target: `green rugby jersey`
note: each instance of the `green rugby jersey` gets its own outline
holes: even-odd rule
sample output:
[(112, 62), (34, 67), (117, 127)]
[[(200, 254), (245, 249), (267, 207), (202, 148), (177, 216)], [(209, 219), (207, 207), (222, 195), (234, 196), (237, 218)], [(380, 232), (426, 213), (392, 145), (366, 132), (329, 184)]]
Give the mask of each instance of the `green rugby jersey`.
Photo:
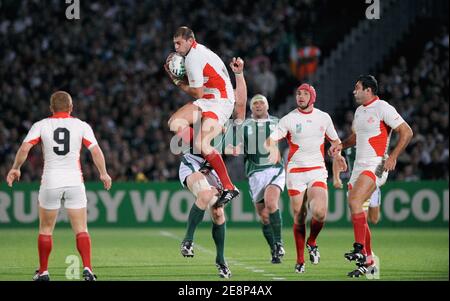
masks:
[(240, 135), (241, 141), (236, 144), (243, 143), (244, 149), (245, 172), (247, 177), (251, 176), (253, 173), (272, 167), (279, 167), (283, 168), (283, 159), (282, 161), (274, 165), (268, 161), (269, 153), (264, 147), (264, 143), (276, 127), (279, 121), (279, 119), (270, 115), (269, 118), (256, 120), (252, 118), (246, 119), (242, 125), (240, 131)]

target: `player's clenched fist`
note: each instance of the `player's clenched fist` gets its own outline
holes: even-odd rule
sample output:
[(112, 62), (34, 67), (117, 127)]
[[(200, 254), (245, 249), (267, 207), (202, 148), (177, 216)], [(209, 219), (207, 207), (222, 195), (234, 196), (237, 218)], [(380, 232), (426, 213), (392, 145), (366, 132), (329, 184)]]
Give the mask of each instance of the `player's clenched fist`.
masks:
[(232, 70), (235, 74), (239, 74), (243, 72), (244, 65), (244, 61), (239, 57), (238, 58), (234, 57), (233, 58), (231, 62), (230, 61), (230, 66)]

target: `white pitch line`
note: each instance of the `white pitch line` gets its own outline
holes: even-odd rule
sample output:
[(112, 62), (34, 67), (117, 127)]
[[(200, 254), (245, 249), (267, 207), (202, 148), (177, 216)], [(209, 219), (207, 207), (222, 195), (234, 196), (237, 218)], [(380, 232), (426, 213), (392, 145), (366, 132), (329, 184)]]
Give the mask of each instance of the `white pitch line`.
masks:
[[(259, 270), (254, 267), (246, 266), (245, 264), (233, 259), (234, 260), (228, 262), (232, 262), (237, 266), (244, 266), (244, 269), (251, 270), (255, 273), (262, 273), (265, 271), (263, 270)], [(159, 231), (160, 235), (179, 241), (182, 241), (182, 238), (170, 232), (166, 231)], [(201, 251), (210, 254), (215, 255), (216, 253), (212, 251), (197, 244), (195, 244), (195, 247)], [(272, 274), (263, 274), (263, 276), (273, 277), (276, 275)], [(277, 277), (274, 278), (274, 280), (285, 280), (285, 278)]]

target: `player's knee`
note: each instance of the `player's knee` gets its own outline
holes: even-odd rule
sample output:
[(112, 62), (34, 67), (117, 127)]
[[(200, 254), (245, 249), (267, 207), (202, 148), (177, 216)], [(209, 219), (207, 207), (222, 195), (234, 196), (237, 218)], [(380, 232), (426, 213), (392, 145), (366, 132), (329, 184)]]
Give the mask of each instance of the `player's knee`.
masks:
[(318, 221), (319, 222), (325, 222), (326, 218), (327, 210), (324, 208), (321, 208), (314, 210), (313, 215), (314, 219)]
[(52, 235), (53, 230), (52, 227), (40, 227), (39, 230), (39, 234), (46, 235)]
[(42, 234), (47, 235), (51, 235), (53, 231), (53, 223), (44, 221), (40, 221), (39, 228), (39, 233)]
[(267, 202), (266, 200), (265, 207), (267, 208), (268, 212), (272, 213), (276, 211), (277, 209), (278, 211), (278, 202), (275, 200), (268, 200)]
[(188, 123), (186, 120), (177, 118), (171, 117), (168, 122), (168, 124), (170, 131), (177, 133), (186, 127), (190, 125)]
[(269, 224), (270, 222), (270, 221), (269, 217), (268, 212), (261, 212), (259, 215), (261, 222), (261, 223), (265, 224)]
[(304, 224), (306, 220), (306, 214), (303, 213), (299, 210), (294, 210), (293, 215), (294, 213), (294, 221), (296, 221), (300, 224)]
[(211, 212), (211, 216), (214, 223), (217, 224), (222, 224), (225, 222), (225, 218), (224, 214), (223, 207), (218, 207), (220, 208), (212, 208)]

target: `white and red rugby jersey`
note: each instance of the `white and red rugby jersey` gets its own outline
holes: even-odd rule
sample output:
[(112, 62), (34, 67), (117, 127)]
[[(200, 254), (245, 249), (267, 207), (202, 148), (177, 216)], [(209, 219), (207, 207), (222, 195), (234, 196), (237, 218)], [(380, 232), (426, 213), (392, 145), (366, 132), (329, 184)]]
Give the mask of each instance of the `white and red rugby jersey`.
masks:
[(404, 122), (404, 120), (396, 110), (395, 108), (385, 101), (377, 97), (365, 105), (361, 105), (356, 109), (353, 124), (353, 130), (356, 135), (356, 154), (355, 163), (371, 163), (378, 164), (381, 158), (387, 153), (392, 129), (394, 129)]
[(82, 145), (90, 149), (98, 144), (92, 129), (89, 124), (76, 118), (71, 117), (69, 113), (59, 112), (50, 117), (39, 121), (33, 124), (23, 142), (34, 144), (42, 143), (42, 147), (44, 159), (44, 165), (41, 186), (48, 189), (71, 186), (77, 186), (83, 184), (83, 179), (80, 161), (80, 153)]
[(298, 109), (293, 110), (281, 119), (276, 129), (270, 136), (273, 140), (278, 141), (286, 136), (289, 146), (289, 152), (287, 166), (287, 172), (301, 172), (314, 169), (325, 168), (324, 153), (325, 139), (332, 141), (339, 139), (329, 114), (315, 108), (309, 113), (302, 112)]
[(227, 69), (220, 57), (206, 47), (194, 41), (191, 49), (185, 58), (185, 65), (190, 87), (199, 88), (203, 86), (205, 87), (203, 99), (227, 99), (233, 102), (235, 101), (234, 92)]

